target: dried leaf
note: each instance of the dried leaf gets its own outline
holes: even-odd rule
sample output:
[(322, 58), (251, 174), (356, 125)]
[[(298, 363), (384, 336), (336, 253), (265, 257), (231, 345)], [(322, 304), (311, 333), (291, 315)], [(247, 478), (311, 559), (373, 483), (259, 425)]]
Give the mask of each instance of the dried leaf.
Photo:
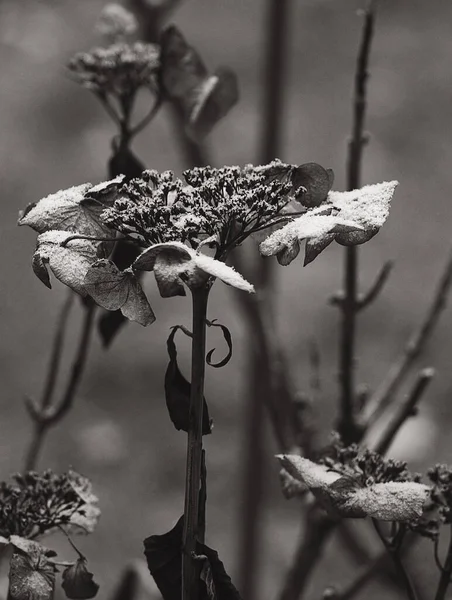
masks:
[(108, 310), (121, 310), (122, 314), (130, 320), (135, 321), (144, 326), (148, 325), (155, 321), (155, 316), (137, 278), (130, 270), (122, 271), (110, 260), (103, 259), (92, 264), (85, 276), (84, 283), (86, 291), (99, 305)]
[(89, 479), (70, 469), (69, 474), (71, 486), (85, 504), (75, 513), (69, 514), (69, 525), (77, 528), (81, 528), (85, 533), (92, 533), (96, 526), (101, 512), (97, 505), (99, 501), (97, 497), (92, 490), (92, 485)]
[(214, 75), (210, 76), (202, 60), (196, 50), (188, 44), (179, 30), (174, 25), (165, 29), (161, 38), (161, 79), (164, 92), (167, 98), (177, 103), (182, 109), (185, 115), (188, 133), (199, 140), (209, 133), (218, 121), (226, 115), (238, 99), (238, 88), (236, 76), (233, 72), (225, 68), (218, 68)]
[(74, 234), (64, 231), (48, 231), (38, 236), (37, 245), (32, 264), (34, 272), (47, 287), (51, 287), (50, 280), (45, 274), (48, 265), (56, 278), (82, 296), (86, 295), (84, 284), (85, 275), (90, 267), (98, 258), (99, 251), (96, 244), (89, 240), (76, 239), (71, 241), (66, 245), (61, 244)]
[(295, 190), (301, 186), (305, 188), (306, 192), (297, 196), (297, 200), (304, 206), (311, 208), (318, 207), (326, 199), (331, 188), (333, 174), (332, 170), (326, 170), (320, 164), (310, 162), (299, 166), (294, 169), (292, 175), (293, 185)]
[(100, 586), (93, 580), (94, 575), (90, 572), (88, 570), (86, 566), (86, 559), (83, 557), (79, 557), (77, 561), (71, 566), (63, 570), (62, 577), (62, 585), (67, 597), (73, 600), (87, 600), (96, 596)]
[(327, 234), (316, 238), (308, 239), (306, 242), (305, 251), (304, 266), (309, 264), (324, 250), (333, 242), (335, 238), (335, 234)]
[(205, 255), (198, 253), (180, 242), (168, 242), (151, 246), (140, 255), (133, 264), (133, 269), (137, 270), (154, 271), (159, 290), (162, 297), (169, 297), (184, 294), (183, 282), (190, 288), (198, 287), (207, 281), (209, 275), (221, 279), (224, 283), (248, 292), (253, 292), (254, 288), (237, 272), (231, 267), (226, 265), (222, 262)]
[(38, 543), (15, 536), (11, 536), (10, 541), (15, 548), (10, 562), (9, 583), (9, 597), (13, 600), (51, 600), (53, 597), (55, 581), (55, 566), (48, 561), (48, 556), (54, 556), (55, 553), (46, 549)]
[[(165, 375), (165, 393), (166, 403), (170, 418), (177, 430), (182, 430), (188, 433), (189, 421), (189, 409), (190, 403), (191, 385), (182, 374), (179, 368), (177, 358), (177, 349), (174, 341), (174, 337), (179, 327), (175, 326), (168, 337), (167, 342), (167, 349), (170, 360)], [(209, 416), (208, 405), (204, 397), (203, 410), (203, 417), (202, 434), (205, 435), (212, 433), (213, 423)]]
[[(179, 600), (181, 596), (182, 574), (182, 563), (181, 556), (183, 525), (183, 516), (168, 534), (151, 536), (144, 541), (145, 549), (145, 554), (150, 572), (154, 579), (162, 595), (164, 600)], [(238, 592), (227, 573), (216, 551), (203, 544), (197, 543), (197, 558), (200, 564), (199, 574), (201, 582), (199, 593), (199, 600), (241, 600)]]
[(220, 368), (224, 366), (229, 362), (232, 357), (233, 352), (232, 337), (231, 333), (227, 327), (221, 324), (215, 322), (216, 320), (207, 321), (207, 325), (210, 327), (219, 327), (222, 331), (225, 340), (228, 347), (228, 352), (224, 359), (223, 359), (217, 363), (213, 363), (212, 360), (213, 353), (215, 352), (215, 348), (211, 350), (207, 353), (206, 360), (207, 364), (215, 368)]
[[(41, 234), (51, 230), (75, 232), (92, 237), (105, 237), (111, 234), (111, 230), (101, 221), (100, 216), (105, 206), (95, 198), (97, 186), (86, 183), (50, 195), (25, 209), (18, 222), (19, 225), (28, 225)], [(111, 187), (116, 187), (119, 182), (107, 182), (102, 185), (110, 184)], [(94, 191), (91, 198), (92, 189)]]

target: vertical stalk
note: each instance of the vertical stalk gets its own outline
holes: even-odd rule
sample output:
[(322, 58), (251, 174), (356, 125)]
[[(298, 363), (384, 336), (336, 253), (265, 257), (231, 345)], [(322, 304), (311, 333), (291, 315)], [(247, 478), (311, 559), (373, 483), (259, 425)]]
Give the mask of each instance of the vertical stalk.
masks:
[[(342, 318), (340, 342), (340, 397), (341, 415), (338, 425), (338, 429), (345, 443), (349, 443), (359, 440), (359, 431), (355, 421), (355, 380), (354, 382), (356, 324), (358, 292), (358, 249), (354, 246), (345, 248), (344, 277), (344, 287), (345, 293), (342, 305)], [(364, 127), (367, 102), (367, 94), (368, 66), (372, 41), (374, 32), (375, 12), (375, 0), (370, 0), (364, 14), (365, 19), (360, 49), (358, 54), (355, 77), (354, 94), (352, 136), (349, 145), (349, 150), (347, 164), (347, 189), (352, 190), (360, 187), (363, 148), (365, 144)]]
[[(272, 406), (272, 398), (266, 402), (266, 397), (275, 393), (269, 374), (268, 355), (257, 339), (251, 338), (249, 352), (250, 368), (247, 411), (245, 419), (246, 441), (246, 460), (243, 472), (243, 506), (241, 515), (240, 538), (239, 542), (240, 554), (238, 562), (240, 566), (239, 587), (246, 600), (256, 600), (256, 582), (258, 574), (259, 553), (261, 545), (259, 537), (266, 465), (264, 450), (265, 405)], [(264, 44), (262, 127), (258, 160), (260, 164), (268, 163), (279, 155), (281, 151), (288, 36), (287, 32), (293, 0), (268, 0), (265, 29)], [(259, 259), (254, 268), (253, 280), (257, 283), (259, 295), (262, 300), (262, 308), (256, 306), (254, 310), (266, 312), (272, 319), (274, 276), (274, 265), (270, 262)]]
[(198, 600), (198, 580), (197, 573), (198, 569), (195, 559), (199, 520), (199, 494), (201, 478), (202, 460), (202, 433), (206, 343), (206, 318), (208, 298), (210, 287), (207, 283), (206, 285), (192, 290), (193, 319), (192, 324), (192, 356), (191, 385), (187, 455), (186, 480), (184, 514), (182, 570), (183, 577), (182, 590), (182, 600)]

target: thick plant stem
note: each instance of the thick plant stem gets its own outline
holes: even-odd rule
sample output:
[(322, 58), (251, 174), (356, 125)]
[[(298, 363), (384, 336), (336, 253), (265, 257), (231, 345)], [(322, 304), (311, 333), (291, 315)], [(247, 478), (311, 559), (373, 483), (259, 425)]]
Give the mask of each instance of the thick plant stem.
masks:
[(206, 285), (192, 290), (193, 313), (192, 334), (192, 355), (191, 386), (187, 456), (186, 481), (184, 515), (183, 547), (182, 570), (183, 575), (182, 594), (182, 600), (198, 600), (198, 567), (195, 559), (199, 520), (199, 494), (201, 478), (202, 460), (202, 431), (206, 344), (206, 321), (207, 305), (210, 286)]
[[(345, 249), (344, 280), (344, 299), (341, 304), (342, 310), (342, 318), (340, 344), (340, 396), (341, 414), (338, 425), (338, 429), (345, 443), (358, 441), (360, 433), (355, 421), (355, 383), (354, 379), (355, 359), (356, 319), (358, 309), (358, 251), (356, 247), (350, 246)], [(353, 190), (360, 186), (363, 149), (366, 141), (364, 134), (364, 128), (367, 100), (367, 90), (368, 66), (374, 30), (375, 12), (374, 2), (371, 0), (365, 12), (362, 38), (356, 66), (353, 113), (352, 137), (350, 141), (347, 165), (347, 190)]]
[(452, 524), (450, 527), (450, 537), (446, 560), (443, 568), (442, 569), (440, 578), (437, 590), (435, 596), (435, 600), (444, 600), (446, 597), (447, 591), (451, 582), (452, 574)]

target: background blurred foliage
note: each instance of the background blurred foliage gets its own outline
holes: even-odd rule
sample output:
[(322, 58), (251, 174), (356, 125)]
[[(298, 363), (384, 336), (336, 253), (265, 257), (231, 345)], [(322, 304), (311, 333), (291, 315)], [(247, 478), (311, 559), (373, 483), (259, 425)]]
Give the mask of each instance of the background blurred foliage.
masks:
[[(0, 307), (0, 364), (2, 387), (0, 402), (0, 477), (20, 469), (30, 430), (21, 398), (40, 391), (56, 314), (66, 291), (59, 284), (51, 293), (34, 277), (28, 261), (34, 244), (34, 232), (15, 228), (18, 209), (62, 187), (104, 179), (113, 126), (94, 98), (70, 80), (64, 65), (73, 53), (98, 43), (92, 27), (104, 2), (99, 0), (3, 1), (0, 5), (1, 84), (0, 143), (2, 293)], [(388, 224), (360, 253), (362, 288), (366, 287), (384, 260), (394, 258), (396, 267), (380, 299), (359, 322), (359, 372), (362, 383), (376, 384), (397, 354), (427, 304), (451, 244), (452, 205), (450, 196), (452, 149), (448, 136), (452, 126), (450, 60), (452, 49), (452, 5), (445, 0), (382, 0), (371, 63), (368, 124), (372, 137), (365, 154), (363, 184), (397, 178), (400, 182)], [(168, 530), (179, 516), (183, 500), (185, 435), (175, 433), (166, 413), (163, 386), (168, 326), (187, 321), (188, 301), (179, 298), (163, 302), (154, 289), (150, 295), (158, 320), (150, 329), (129, 324), (106, 354), (96, 339), (76, 406), (61, 428), (51, 434), (41, 464), (64, 471), (70, 464), (93, 479), (104, 513), (97, 533), (86, 540), (86, 551), (93, 559), (91, 565), (105, 594), (112, 589), (125, 558), (141, 557), (143, 536)], [(361, 21), (356, 15), (359, 0), (307, 0), (294, 3), (291, 37), (290, 82), (287, 99), (284, 161), (296, 163), (315, 161), (336, 170), (335, 189), (343, 189), (346, 141), (351, 121), (350, 94)], [(241, 102), (209, 138), (216, 163), (241, 164), (255, 160), (261, 100), (260, 73), (264, 0), (186, 0), (173, 19), (211, 65), (227, 64), (239, 74)], [(209, 540), (222, 550), (222, 557), (234, 578), (242, 427), (243, 325), (231, 295), (223, 294), (219, 285), (213, 292), (209, 318), (218, 317), (232, 329), (236, 349), (233, 360), (223, 371), (208, 370), (207, 397), (216, 428), (207, 443), (209, 481)], [(309, 375), (308, 342), (315, 337), (322, 354), (322, 425), (327, 433), (336, 393), (337, 313), (325, 301), (340, 285), (342, 252), (333, 244), (312, 266), (302, 270), (300, 260), (279, 271), (279, 325), (301, 388), (306, 387)], [(412, 458), (411, 467), (418, 470), (437, 460), (452, 463), (450, 350), (452, 346), (452, 328), (449, 308), (421, 363), (437, 366), (438, 374), (421, 409), (421, 417), (402, 432), (397, 456)], [(298, 509), (280, 496), (276, 463), (269, 477), (262, 588), (262, 599), (275, 596), (297, 537)], [(134, 148), (148, 166), (158, 169), (183, 169), (165, 111), (136, 141)], [(317, 594), (328, 583), (341, 582), (350, 568), (330, 546), (327, 562), (317, 573), (311, 587)], [(188, 345), (181, 343), (179, 352), (184, 369)], [(275, 450), (269, 434), (268, 457)]]

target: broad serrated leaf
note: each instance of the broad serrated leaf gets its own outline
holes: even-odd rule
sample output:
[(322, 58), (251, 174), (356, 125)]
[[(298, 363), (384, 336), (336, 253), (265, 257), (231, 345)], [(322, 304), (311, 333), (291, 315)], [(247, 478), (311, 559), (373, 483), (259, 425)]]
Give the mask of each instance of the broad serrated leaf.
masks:
[(125, 317), (142, 325), (147, 326), (155, 321), (155, 316), (137, 278), (130, 270), (120, 271), (112, 261), (105, 259), (93, 263), (85, 275), (84, 284), (87, 293), (101, 306), (110, 311), (120, 310)]
[(65, 592), (66, 596), (72, 600), (88, 600), (96, 596), (100, 586), (93, 580), (94, 575), (90, 572), (88, 570), (86, 566), (86, 559), (83, 557), (79, 557), (77, 561), (71, 566), (65, 568), (62, 574), (62, 586)]
[(183, 282), (190, 288), (195, 288), (204, 284), (210, 276), (221, 279), (224, 283), (248, 292), (254, 292), (254, 287), (250, 284), (236, 271), (222, 262), (205, 255), (198, 253), (180, 242), (170, 242), (153, 245), (143, 252), (132, 265), (134, 270), (154, 271), (159, 290), (162, 297), (168, 297), (185, 294)]
[[(179, 368), (177, 358), (177, 349), (174, 341), (174, 337), (179, 327), (175, 326), (172, 330), (167, 340), (167, 347), (169, 358), (169, 363), (165, 375), (165, 383), (164, 383), (166, 403), (170, 418), (177, 430), (182, 430), (188, 433), (189, 425), (189, 409), (190, 403), (191, 385), (182, 374)], [(203, 403), (203, 415), (202, 434), (206, 435), (212, 432), (213, 423), (209, 416), (208, 406), (205, 397)]]
[[(20, 217), (18, 223), (20, 225), (28, 225), (41, 234), (51, 230), (76, 232), (80, 234), (95, 237), (104, 237), (111, 235), (111, 231), (102, 221), (100, 216), (105, 207), (103, 203), (95, 199), (97, 187), (87, 183), (57, 192), (46, 197), (35, 204), (29, 206)], [(90, 197), (91, 190), (94, 190), (92, 197)]]
[(34, 272), (47, 287), (51, 287), (50, 278), (44, 274), (48, 265), (56, 278), (82, 296), (86, 295), (84, 284), (85, 275), (90, 267), (99, 257), (99, 251), (97, 245), (89, 240), (76, 239), (71, 241), (66, 245), (62, 245), (73, 233), (62, 231), (49, 231), (37, 236), (37, 246), (32, 263)]
[(164, 95), (170, 100), (175, 102), (182, 108), (186, 120), (188, 133), (193, 137), (200, 139), (209, 133), (218, 121), (226, 115), (238, 99), (238, 88), (236, 76), (233, 72), (225, 68), (218, 68), (214, 75), (209, 75), (208, 71), (196, 50), (188, 44), (181, 32), (174, 26), (169, 26), (163, 33), (161, 39), (161, 82)]
[(9, 581), (9, 597), (13, 600), (50, 600), (53, 598), (55, 582), (55, 566), (48, 561), (48, 556), (54, 556), (55, 553), (46, 549), (38, 543), (15, 536), (11, 536), (10, 541), (14, 548), (10, 562)]

